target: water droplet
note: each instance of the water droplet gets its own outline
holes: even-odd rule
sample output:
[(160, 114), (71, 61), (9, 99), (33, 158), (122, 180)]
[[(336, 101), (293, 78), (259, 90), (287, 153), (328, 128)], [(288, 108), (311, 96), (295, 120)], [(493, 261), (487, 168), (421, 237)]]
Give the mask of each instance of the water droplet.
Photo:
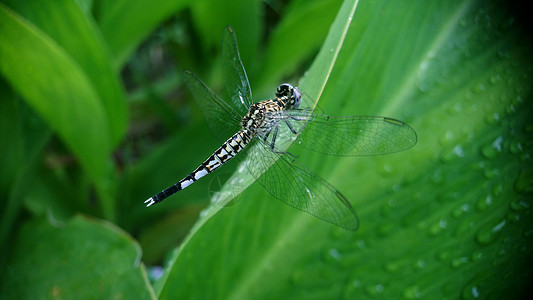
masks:
[(513, 154), (517, 154), (522, 153), (523, 149), (522, 144), (519, 142), (512, 142), (510, 146), (510, 152)]
[(329, 256), (335, 260), (337, 260), (337, 261), (341, 259), (341, 255), (337, 249), (333, 248), (330, 248), (328, 252)]
[(454, 190), (450, 191), (447, 191), (437, 196), (437, 201), (440, 203), (447, 203), (454, 202), (461, 197), (460, 193), (457, 191), (452, 191)]
[(454, 154), (455, 154), (459, 157), (463, 157), (464, 155), (464, 151), (462, 147), (463, 146), (457, 145), (453, 150)]
[(395, 261), (391, 262), (390, 262), (386, 264), (385, 265), (385, 270), (390, 273), (395, 273), (402, 269), (402, 262), (400, 261)]
[(493, 145), (489, 145), (482, 148), (481, 149), (481, 154), (487, 158), (494, 158), (498, 155), (498, 151), (491, 146)]
[(440, 137), (439, 141), (442, 146), (447, 146), (451, 144), (455, 139), (455, 135), (453, 131), (449, 130), (446, 130), (442, 136)]
[(155, 281), (157, 280), (163, 275), (164, 271), (163, 267), (159, 266), (154, 266), (149, 268), (148, 269), (148, 276), (150, 279), (151, 280)]
[(439, 168), (439, 169), (434, 170), (434, 171), (431, 177), (430, 178), (433, 183), (438, 184), (442, 183), (444, 181), (444, 177), (442, 171), (443, 170)]
[(483, 175), (488, 179), (492, 179), (498, 177), (500, 177), (500, 170), (496, 168), (493, 169), (487, 168), (483, 170)]
[(504, 220), (492, 226), (485, 226), (480, 229), (476, 235), (476, 239), (480, 244), (484, 245), (492, 243), (496, 238), (498, 234), (505, 225), (506, 224), (506, 220)]
[(348, 247), (338, 248), (327, 248), (322, 251), (322, 257), (323, 261), (330, 265), (335, 265), (342, 268), (350, 268), (353, 264), (355, 259), (353, 255), (355, 250), (352, 244)]
[(515, 191), (520, 194), (524, 194), (529, 193), (533, 191), (533, 173), (530, 171), (521, 170), (516, 178), (513, 186)]
[(511, 55), (507, 49), (498, 49), (497, 52), (498, 57), (503, 59), (507, 59), (511, 57)]
[(423, 269), (425, 268), (427, 264), (425, 260), (419, 259), (414, 263), (414, 267), (417, 269)]
[(404, 298), (409, 299), (416, 299), (420, 298), (422, 294), (419, 287), (415, 285), (416, 286), (409, 287), (403, 291), (403, 294)]
[(448, 261), (451, 255), (449, 251), (445, 251), (441, 252), (437, 254), (437, 258), (441, 261)]
[(463, 216), (466, 212), (470, 211), (470, 205), (466, 203), (464, 204), (463, 204), (452, 211), (452, 216), (457, 219)]
[(465, 234), (471, 232), (475, 225), (475, 222), (470, 219), (465, 219), (457, 225), (454, 232), (455, 236), (461, 237)]
[(502, 152), (502, 148), (503, 138), (504, 137), (500, 136), (494, 140), (491, 144), (486, 146), (481, 149), (481, 154), (485, 157), (489, 159), (491, 159), (495, 158), (498, 154)]
[(440, 234), (443, 230), (447, 228), (448, 224), (449, 223), (445, 220), (441, 219), (439, 222), (435, 224), (430, 227), (429, 231), (431, 235), (436, 235)]
[(368, 286), (365, 290), (368, 295), (375, 297), (383, 293), (385, 289), (384, 285), (380, 284), (376, 284), (378, 285)]
[(458, 268), (464, 265), (469, 262), (469, 257), (460, 257), (452, 260), (450, 264), (453, 268)]
[(508, 223), (513, 223), (515, 224), (519, 222), (521, 218), (521, 216), (518, 212), (514, 211), (508, 211), (506, 215), (506, 219), (510, 222)]
[(347, 299), (351, 297), (353, 297), (354, 294), (359, 294), (361, 293), (360, 289), (361, 289), (363, 285), (361, 281), (357, 279), (355, 279), (351, 281), (351, 284), (347, 284), (344, 289), (343, 294), (344, 296), (341, 298), (345, 298)]
[(496, 197), (502, 196), (503, 194), (503, 192), (504, 188), (502, 184), (498, 184), (494, 186), (492, 190), (492, 194)]
[(476, 206), (477, 210), (482, 211), (486, 210), (488, 207), (492, 206), (493, 202), (493, 198), (491, 194), (489, 194), (484, 198), (479, 200), (476, 204)]
[(356, 246), (360, 249), (365, 249), (367, 246), (364, 240), (357, 240), (356, 242)]
[(481, 94), (485, 92), (486, 90), (486, 88), (484, 84), (483, 83), (479, 83), (475, 85), (474, 84), (473, 91), (473, 92), (477, 94)]
[(458, 102), (459, 103), (455, 103), (451, 108), (450, 112), (452, 115), (455, 114), (462, 113), (464, 110), (462, 103)]
[(518, 212), (521, 211), (527, 210), (530, 206), (527, 202), (522, 199), (513, 199), (510, 204), (511, 209)]
[(462, 290), (462, 299), (477, 299), (480, 297), (480, 293), (477, 286), (472, 284), (471, 284), (467, 286)]
[(443, 153), (440, 157), (442, 162), (447, 163), (454, 161), (456, 158), (460, 158), (464, 156), (465, 155), (463, 147), (460, 145), (456, 145), (451, 151), (447, 151)]
[(483, 253), (480, 251), (474, 251), (471, 255), (471, 257), (470, 257), (473, 262), (476, 262), (482, 259), (483, 257)]
[(500, 74), (493, 74), (490, 78), (490, 80), (491, 84), (495, 85), (499, 84), (502, 80), (502, 78)]
[(485, 122), (490, 125), (494, 125), (499, 123), (501, 119), (500, 115), (497, 113), (493, 113), (491, 114), (487, 114), (485, 117)]
[(208, 208), (201, 210), (199, 214), (199, 217), (200, 219), (206, 217), (209, 213), (209, 208)]
[(383, 176), (384, 177), (390, 177), (394, 174), (394, 170), (391, 164), (387, 163), (383, 164), (378, 169), (379, 174)]

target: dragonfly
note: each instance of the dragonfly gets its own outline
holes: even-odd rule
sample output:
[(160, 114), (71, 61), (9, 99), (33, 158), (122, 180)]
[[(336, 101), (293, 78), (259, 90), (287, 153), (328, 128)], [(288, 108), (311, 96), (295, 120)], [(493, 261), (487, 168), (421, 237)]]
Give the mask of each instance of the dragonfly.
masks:
[(404, 122), (389, 117), (360, 116), (334, 117), (317, 113), (313, 109), (301, 108), (302, 94), (298, 88), (288, 83), (281, 84), (276, 90), (274, 98), (254, 103), (250, 86), (238, 49), (236, 37), (232, 28), (228, 26), (224, 32), (222, 42), (222, 60), (226, 91), (231, 101), (225, 101), (214, 93), (197, 77), (190, 71), (184, 72), (184, 81), (202, 112), (210, 130), (223, 143), (215, 152), (196, 169), (180, 181), (145, 201), (148, 206), (158, 203), (214, 171), (242, 152), (243, 161), (250, 174), (274, 197), (290, 206), (345, 229), (353, 231), (359, 227), (358, 218), (352, 206), (345, 196), (328, 182), (298, 162), (295, 156), (283, 150), (282, 145), (288, 141), (303, 148), (328, 155), (345, 156), (365, 156), (380, 155), (407, 150), (415, 145), (417, 141), (416, 132)]

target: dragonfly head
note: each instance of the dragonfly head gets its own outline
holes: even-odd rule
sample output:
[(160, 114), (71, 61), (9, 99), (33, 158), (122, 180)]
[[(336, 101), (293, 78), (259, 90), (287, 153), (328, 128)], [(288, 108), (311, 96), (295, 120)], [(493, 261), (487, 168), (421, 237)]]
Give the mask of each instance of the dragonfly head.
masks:
[(286, 108), (289, 109), (296, 109), (300, 106), (301, 102), (301, 94), (298, 88), (296, 87), (291, 86), (293, 85), (287, 83), (283, 83), (277, 88), (276, 93), (276, 97), (283, 100), (287, 101), (286, 104)]

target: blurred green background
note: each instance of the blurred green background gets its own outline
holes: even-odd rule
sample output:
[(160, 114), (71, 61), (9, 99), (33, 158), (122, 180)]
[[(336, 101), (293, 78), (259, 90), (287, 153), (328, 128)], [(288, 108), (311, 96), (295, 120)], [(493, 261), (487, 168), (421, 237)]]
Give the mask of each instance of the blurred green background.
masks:
[[(0, 246), (0, 299), (194, 299), (302, 298), (307, 299), (519, 299), (531, 292), (533, 241), (532, 197), (533, 193), (532, 48), (525, 7), (521, 2), (457, 0), (451, 1), (348, 1), (326, 0), (218, 1), (210, 0), (134, 1), (68, 0), (46, 1), (1, 0), (0, 5)], [(256, 183), (246, 190), (234, 206), (208, 206), (210, 194), (217, 189), (209, 176), (157, 206), (145, 208), (143, 201), (190, 173), (218, 147), (181, 80), (182, 70), (191, 69), (215, 91), (223, 91), (220, 64), (220, 40), (225, 27), (232, 24), (256, 101), (271, 97), (281, 81), (310, 86), (329, 78), (317, 106), (328, 115), (381, 115), (404, 120), (416, 129), (420, 142), (410, 151), (381, 157), (330, 157), (290, 148), (300, 161), (343, 192), (358, 212), (361, 227), (355, 232), (345, 231), (287, 206), (273, 198)], [(331, 74), (325, 67), (342, 44)], [(221, 177), (234, 171), (235, 163), (217, 171)], [(339, 38), (347, 25), (346, 39)], [(357, 4), (354, 15), (348, 11)]]

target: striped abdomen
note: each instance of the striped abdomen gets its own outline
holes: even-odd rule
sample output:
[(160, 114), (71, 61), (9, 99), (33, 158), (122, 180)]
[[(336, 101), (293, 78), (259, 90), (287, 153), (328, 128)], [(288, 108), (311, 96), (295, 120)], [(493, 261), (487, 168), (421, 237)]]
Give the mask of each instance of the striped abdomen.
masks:
[(212, 172), (231, 159), (238, 153), (250, 142), (252, 135), (248, 130), (245, 129), (238, 132), (231, 137), (211, 156), (205, 161), (194, 171), (186, 177), (177, 183), (145, 201), (148, 206), (162, 201), (166, 198), (190, 185), (199, 179)]

